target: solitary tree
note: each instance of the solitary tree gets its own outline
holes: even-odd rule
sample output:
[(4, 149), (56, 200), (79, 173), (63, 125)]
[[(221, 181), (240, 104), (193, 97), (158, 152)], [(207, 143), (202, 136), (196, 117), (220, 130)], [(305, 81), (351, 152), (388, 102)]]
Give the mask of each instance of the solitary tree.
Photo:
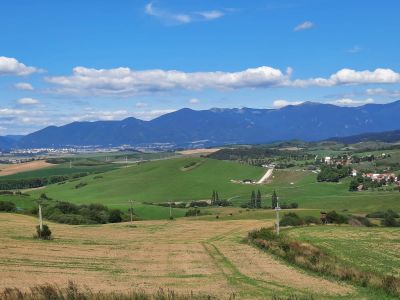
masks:
[(278, 199), (277, 195), (275, 189), (272, 195), (272, 208), (275, 209), (277, 207)]
[(218, 205), (219, 205), (220, 201), (219, 199), (219, 195), (217, 191), (216, 190), (215, 199), (215, 204)]
[(250, 204), (251, 208), (256, 208), (256, 196), (255, 191), (252, 191)]
[(216, 195), (216, 193), (214, 189), (212, 194), (211, 201), (211, 205), (215, 205)]
[(256, 198), (256, 206), (257, 208), (261, 208), (262, 204), (262, 198), (260, 190), (258, 190)]

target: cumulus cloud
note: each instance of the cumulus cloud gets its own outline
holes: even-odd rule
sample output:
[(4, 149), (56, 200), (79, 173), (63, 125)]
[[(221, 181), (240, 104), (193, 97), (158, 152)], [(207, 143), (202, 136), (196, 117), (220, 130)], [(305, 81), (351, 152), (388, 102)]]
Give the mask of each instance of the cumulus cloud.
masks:
[(370, 84), (391, 84), (400, 82), (400, 74), (390, 69), (378, 68), (373, 71), (366, 70), (360, 71), (344, 68), (333, 74), (328, 78), (314, 78), (303, 80), (294, 80), (292, 83), (293, 86), (303, 87), (310, 86), (326, 86), (326, 87), (342, 85)]
[(211, 21), (222, 17), (226, 14), (224, 12), (217, 10), (204, 11), (192, 12), (181, 13), (171, 12), (167, 10), (156, 7), (152, 1), (146, 5), (144, 10), (147, 15), (158, 18), (165, 22), (169, 24), (187, 24), (192, 22), (201, 21)]
[(175, 90), (203, 90), (207, 89), (230, 90), (249, 88), (261, 88), (284, 87), (302, 88), (311, 86), (328, 87), (347, 85), (390, 84), (400, 83), (400, 74), (390, 69), (378, 68), (374, 70), (364, 70), (360, 71), (344, 68), (326, 78), (320, 77), (305, 79), (290, 79), (293, 71), (289, 66), (285, 72), (269, 66), (263, 66), (236, 72), (213, 71), (209, 72), (186, 72), (175, 70), (163, 70), (159, 69), (149, 70), (136, 70), (124, 67), (109, 69), (97, 69), (82, 67), (75, 67), (71, 75), (47, 77), (46, 81), (52, 84), (49, 91), (55, 93), (73, 95), (108, 96), (126, 96), (170, 91)]
[(276, 108), (281, 108), (290, 105), (298, 105), (303, 103), (303, 101), (291, 101), (285, 100), (279, 99), (281, 100), (277, 100), (273, 101), (273, 107)]
[(269, 87), (285, 85), (290, 77), (278, 69), (264, 66), (263, 67), (253, 68), (238, 72), (199, 72), (187, 73), (175, 70), (167, 71), (158, 69), (154, 70), (137, 71), (129, 68), (103, 69), (93, 69), (82, 67), (77, 67), (73, 69), (73, 74), (69, 76), (63, 76), (47, 77), (45, 81), (59, 86), (53, 92), (70, 94), (113, 95), (133, 95), (143, 93), (148, 93), (181, 89), (197, 90), (204, 89), (219, 89), (224, 90), (246, 88)]
[(36, 105), (40, 103), (40, 101), (36, 99), (30, 98), (26, 97), (28, 98), (22, 98), (18, 100), (17, 101), (18, 104), (25, 105)]
[(29, 75), (38, 71), (38, 69), (34, 67), (28, 66), (18, 61), (17, 59), (3, 56), (0, 56), (0, 75), (9, 75), (20, 76)]
[(374, 99), (370, 98), (363, 100), (357, 100), (349, 98), (344, 98), (333, 101), (332, 101), (329, 103), (341, 106), (358, 106), (367, 104), (374, 103)]
[(299, 31), (306, 30), (310, 29), (314, 27), (314, 24), (310, 21), (306, 21), (298, 25), (293, 29), (295, 32)]
[(34, 90), (33, 86), (29, 83), (22, 82), (18, 83), (17, 83), (13, 86), (17, 89), (21, 90), (25, 90), (29, 91)]

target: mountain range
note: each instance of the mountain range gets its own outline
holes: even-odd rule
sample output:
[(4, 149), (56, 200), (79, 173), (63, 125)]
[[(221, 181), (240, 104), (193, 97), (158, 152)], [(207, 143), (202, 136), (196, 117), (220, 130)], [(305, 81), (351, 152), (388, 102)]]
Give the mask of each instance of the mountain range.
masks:
[(0, 148), (7, 148), (11, 147), (26, 148), (76, 146), (111, 146), (130, 145), (135, 146), (162, 143), (169, 143), (178, 147), (211, 146), (229, 144), (250, 144), (297, 139), (307, 141), (316, 141), (331, 138), (399, 129), (400, 101), (386, 104), (369, 104), (357, 107), (343, 107), (327, 104), (308, 102), (297, 105), (291, 105), (278, 109), (266, 109), (240, 108), (226, 109), (216, 108), (208, 110), (194, 110), (186, 108), (164, 115), (150, 121), (145, 121), (133, 118), (129, 118), (119, 121), (74, 122), (63, 126), (51, 126), (16, 139), (5, 137), (0, 138)]

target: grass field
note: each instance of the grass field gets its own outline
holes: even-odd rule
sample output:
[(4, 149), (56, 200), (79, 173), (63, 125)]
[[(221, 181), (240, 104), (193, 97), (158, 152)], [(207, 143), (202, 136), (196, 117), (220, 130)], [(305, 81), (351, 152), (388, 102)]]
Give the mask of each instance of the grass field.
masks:
[(129, 227), (127, 223), (91, 226), (74, 226), (50, 224), (56, 239), (49, 241), (40, 241), (32, 239), (37, 220), (28, 216), (1, 213), (0, 218), (0, 266), (2, 273), (0, 288), (11, 287), (27, 288), (44, 282), (65, 285), (69, 279), (81, 285), (89, 285), (93, 290), (116, 291), (126, 291), (133, 288), (152, 292), (161, 287), (172, 289), (179, 292), (190, 292), (215, 295), (220, 299), (226, 299), (234, 293), (237, 299), (269, 299), (274, 295), (285, 297), (296, 295), (318, 299), (391, 299), (377, 292), (318, 277), (290, 266), (241, 241), (249, 230), (272, 224), (270, 220), (223, 220), (211, 222), (207, 221), (182, 219), (174, 221), (143, 221), (135, 223), (136, 227)]
[(400, 230), (397, 228), (375, 228), (361, 227), (339, 226), (313, 226), (309, 227), (293, 228), (285, 231), (288, 235), (297, 239), (311, 243), (319, 247), (328, 253), (336, 256), (346, 263), (363, 269), (368, 272), (376, 272), (389, 275), (391, 274), (400, 277)]
[[(258, 179), (263, 175), (266, 169), (242, 165), (233, 162), (219, 161), (194, 157), (192, 158), (182, 158), (147, 162), (112, 171), (102, 174), (102, 178), (96, 178), (92, 176), (85, 177), (79, 180), (61, 185), (54, 185), (47, 187), (44, 191), (48, 196), (60, 200), (70, 201), (76, 203), (102, 203), (112, 206), (127, 207), (128, 200), (144, 202), (188, 201), (202, 199), (209, 199), (213, 190), (218, 190), (222, 199), (239, 195), (248, 197), (255, 187), (230, 182), (231, 179), (243, 179), (247, 178)], [(74, 187), (82, 181), (88, 185), (80, 189)], [(196, 167), (184, 168), (192, 162), (196, 162)]]

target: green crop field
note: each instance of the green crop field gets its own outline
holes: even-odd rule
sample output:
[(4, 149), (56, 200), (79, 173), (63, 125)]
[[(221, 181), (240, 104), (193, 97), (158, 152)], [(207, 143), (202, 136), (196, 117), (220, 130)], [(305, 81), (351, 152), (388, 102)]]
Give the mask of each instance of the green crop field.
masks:
[(400, 230), (395, 228), (378, 228), (362, 227), (340, 226), (313, 226), (309, 227), (293, 228), (285, 231), (288, 235), (297, 239), (311, 243), (319, 247), (328, 253), (334, 255), (345, 262), (363, 269), (369, 272), (377, 272), (385, 274), (392, 274), (396, 276), (400, 276)]

